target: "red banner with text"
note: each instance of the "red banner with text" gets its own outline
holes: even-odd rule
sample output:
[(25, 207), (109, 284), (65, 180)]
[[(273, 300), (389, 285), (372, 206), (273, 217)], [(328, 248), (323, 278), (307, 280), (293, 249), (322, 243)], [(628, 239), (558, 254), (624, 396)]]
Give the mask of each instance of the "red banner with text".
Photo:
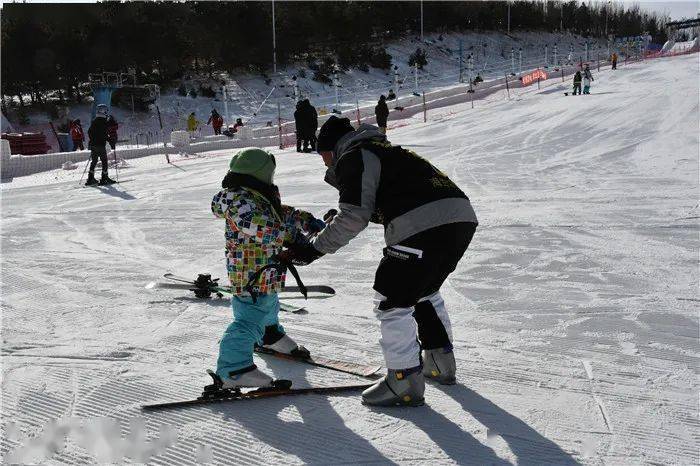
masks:
[(547, 80), (547, 73), (543, 70), (538, 69), (522, 77), (522, 85), (527, 86), (538, 80)]

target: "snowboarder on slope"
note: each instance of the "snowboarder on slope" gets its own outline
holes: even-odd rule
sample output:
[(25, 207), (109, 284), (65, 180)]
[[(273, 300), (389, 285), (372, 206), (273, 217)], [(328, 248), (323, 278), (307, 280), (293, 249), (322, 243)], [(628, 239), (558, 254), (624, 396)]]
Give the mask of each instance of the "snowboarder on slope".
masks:
[(88, 178), (86, 182), (86, 186), (95, 185), (98, 183), (94, 176), (95, 168), (99, 157), (102, 167), (101, 177), (99, 184), (103, 185), (115, 183), (116, 182), (108, 177), (108, 164), (105, 144), (107, 143), (108, 135), (107, 125), (108, 107), (104, 104), (99, 104), (96, 109), (96, 116), (88, 130), (89, 142), (89, 147), (91, 151), (91, 162), (89, 168)]
[(583, 94), (590, 94), (590, 88), (591, 82), (595, 80), (594, 79), (591, 72), (588, 64), (584, 64), (583, 81)]
[(409, 150), (390, 144), (377, 127), (363, 124), (355, 131), (348, 119), (332, 116), (321, 128), (318, 139), (318, 150), (327, 168), (325, 180), (339, 191), (339, 212), (310, 244), (293, 246), (286, 252), (287, 258), (298, 264), (305, 265), (346, 245), (371, 222), (383, 224), (386, 247), (375, 276), (375, 312), (380, 322), (381, 342), (388, 373), (381, 381), (363, 392), (363, 403), (370, 405), (419, 405), (423, 403), (425, 376), (443, 384), (455, 384), (456, 364), (452, 349), (452, 338), (450, 321), (439, 289), (467, 249), (477, 226), (477, 219), (467, 196), (445, 175), (427, 161)]
[(577, 95), (577, 90), (579, 95), (581, 94), (581, 85), (582, 77), (581, 73), (578, 69), (574, 75), (573, 82), (573, 94), (571, 95)]
[(378, 103), (375, 107), (375, 113), (377, 125), (379, 129), (382, 134), (386, 134), (387, 125), (387, 121), (389, 113), (389, 109), (386, 103), (386, 97), (382, 94), (379, 99)]
[[(227, 328), (221, 340), (216, 372), (224, 382), (224, 388), (270, 386), (273, 379), (259, 370), (253, 362), (254, 345), (258, 344), (282, 353), (308, 356), (308, 351), (293, 341), (285, 332), (278, 320), (279, 305), (278, 294), (285, 282), (285, 274), (274, 268), (267, 268), (255, 279), (258, 270), (268, 264), (274, 263), (285, 242), (293, 242), (298, 232), (317, 233), (325, 226), (324, 222), (315, 218), (311, 214), (281, 204), (278, 188), (272, 183), (276, 164), (274, 155), (260, 149), (246, 149), (237, 153), (230, 162), (229, 170), (222, 183), (222, 190), (213, 197), (211, 208), (216, 217), (225, 219), (227, 267), (233, 295), (231, 302), (234, 320)], [(253, 297), (247, 285), (251, 279), (256, 280), (252, 284)]]

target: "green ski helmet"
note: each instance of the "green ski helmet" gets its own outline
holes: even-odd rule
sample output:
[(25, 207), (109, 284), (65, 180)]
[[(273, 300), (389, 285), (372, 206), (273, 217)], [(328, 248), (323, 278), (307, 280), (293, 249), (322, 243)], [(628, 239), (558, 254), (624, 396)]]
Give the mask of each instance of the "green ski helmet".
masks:
[(249, 148), (238, 152), (231, 160), (229, 166), (229, 170), (234, 173), (243, 174), (251, 176), (266, 184), (272, 184), (274, 173), (276, 166), (276, 162), (273, 154), (258, 148)]

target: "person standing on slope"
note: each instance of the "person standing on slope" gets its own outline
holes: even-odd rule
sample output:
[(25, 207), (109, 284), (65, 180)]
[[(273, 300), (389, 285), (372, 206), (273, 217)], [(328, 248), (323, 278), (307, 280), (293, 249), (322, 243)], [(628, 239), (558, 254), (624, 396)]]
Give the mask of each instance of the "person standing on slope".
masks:
[(86, 182), (86, 186), (95, 185), (98, 183), (94, 176), (96, 165), (99, 157), (102, 168), (101, 177), (99, 184), (104, 185), (115, 183), (116, 182), (108, 177), (108, 166), (107, 155), (105, 146), (108, 140), (108, 130), (107, 126), (108, 106), (101, 104), (97, 106), (95, 119), (92, 122), (88, 130), (89, 142), (89, 147), (91, 151), (91, 162), (89, 168), (88, 178)]
[(306, 109), (308, 128), (307, 127), (308, 132), (307, 133), (309, 153), (316, 150), (316, 146), (317, 140), (316, 133), (318, 129), (318, 115), (317, 111), (315, 107), (311, 105), (309, 99), (304, 99), (304, 105)]
[(76, 119), (70, 123), (70, 134), (73, 144), (73, 151), (84, 150), (84, 146), (83, 142), (85, 138), (83, 129), (82, 128), (80, 120)]
[(223, 117), (218, 113), (216, 109), (213, 109), (207, 122), (207, 125), (211, 124), (214, 131), (214, 135), (221, 135), (221, 129), (224, 123)]
[(107, 140), (112, 150), (116, 150), (116, 145), (118, 137), (118, 129), (119, 125), (113, 115), (109, 115), (107, 122), (107, 136), (108, 134)]
[(227, 268), (233, 296), (231, 302), (234, 318), (221, 339), (216, 373), (224, 383), (224, 388), (270, 386), (274, 379), (259, 370), (253, 362), (253, 351), (256, 344), (279, 352), (308, 358), (308, 350), (296, 344), (285, 332), (278, 319), (279, 305), (278, 293), (284, 286), (285, 272), (273, 267), (259, 270), (267, 265), (277, 263), (277, 256), (282, 250), (283, 244), (293, 242), (298, 232), (317, 233), (325, 226), (324, 222), (315, 218), (312, 214), (281, 204), (278, 188), (272, 183), (276, 164), (274, 155), (260, 149), (246, 149), (234, 155), (229, 166), (230, 170), (222, 181), (222, 190), (214, 196), (210, 207), (215, 216), (225, 220)]
[(193, 138), (195, 137), (195, 133), (197, 130), (200, 124), (200, 122), (196, 119), (195, 112), (191, 112), (187, 119), (187, 130), (190, 134), (190, 137)]
[(584, 66), (583, 79), (583, 94), (590, 94), (590, 90), (591, 82), (595, 80), (594, 79), (590, 70), (589, 65), (590, 64), (585, 64)]
[(571, 95), (577, 95), (577, 90), (579, 96), (581, 93), (581, 84), (582, 78), (581, 71), (577, 70), (573, 78), (573, 94)]
[(439, 290), (468, 247), (478, 224), (476, 216), (468, 198), (448, 177), (427, 161), (409, 150), (391, 144), (375, 126), (363, 124), (355, 131), (348, 119), (332, 116), (320, 129), (317, 148), (327, 168), (325, 180), (339, 191), (339, 212), (310, 244), (292, 246), (283, 254), (295, 264), (306, 265), (326, 254), (330, 254), (345, 246), (371, 222), (383, 224), (386, 247), (375, 276), (375, 312), (380, 322), (381, 336), (380, 342), (388, 371), (385, 377), (362, 393), (363, 404), (386, 406), (423, 404), (424, 376), (443, 384), (455, 384), (456, 364), (453, 352), (450, 320)]
[(306, 150), (308, 142), (307, 133), (307, 116), (304, 107), (304, 101), (297, 101), (296, 108), (294, 114), (296, 134), (296, 152), (302, 152), (302, 142), (304, 145), (304, 150)]
[(386, 134), (389, 111), (388, 107), (386, 103), (386, 97), (382, 94), (379, 99), (378, 103), (375, 107), (376, 122), (380, 132)]

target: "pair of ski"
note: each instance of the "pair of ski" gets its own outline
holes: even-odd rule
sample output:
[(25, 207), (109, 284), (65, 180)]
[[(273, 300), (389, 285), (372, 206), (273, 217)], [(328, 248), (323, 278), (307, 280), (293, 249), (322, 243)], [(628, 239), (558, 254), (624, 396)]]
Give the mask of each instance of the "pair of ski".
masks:
[[(195, 399), (180, 401), (143, 405), (141, 409), (148, 411), (234, 401), (275, 397), (285, 395), (320, 394), (332, 394), (349, 391), (364, 390), (373, 384), (345, 385), (326, 387), (292, 388), (292, 380), (279, 379), (274, 380), (272, 386), (260, 388), (244, 392), (240, 388), (232, 389), (223, 388), (221, 378), (209, 369), (208, 373), (213, 379), (214, 383), (205, 387), (201, 396)], [(377, 365), (366, 365), (355, 363), (335, 360), (319, 357), (300, 357), (278, 352), (260, 347), (256, 347), (255, 352), (282, 359), (296, 361), (312, 365), (368, 378), (372, 378), (381, 367)]]
[[(221, 380), (216, 374), (209, 370), (208, 372), (215, 382), (211, 385), (207, 386), (201, 396), (196, 399), (147, 405), (142, 406), (143, 410), (150, 411), (164, 409), (241, 400), (265, 398), (287, 395), (314, 394), (331, 394), (368, 388), (373, 384), (345, 385), (329, 387), (291, 388), (292, 384), (290, 380), (279, 379), (274, 381), (271, 387), (260, 388), (244, 392), (239, 389), (223, 389)], [(331, 359), (322, 357), (287, 354), (256, 346), (255, 353), (286, 360), (294, 361), (367, 378), (371, 378), (380, 370), (380, 365), (369, 365)], [(193, 290), (198, 297), (208, 297), (213, 293), (222, 294), (231, 292), (227, 289), (219, 287), (217, 279), (212, 280), (209, 275), (200, 275), (197, 280), (193, 281), (170, 274), (165, 274), (164, 278), (179, 283), (162, 283), (148, 284), (148, 288), (157, 287)], [(331, 297), (336, 293), (331, 287), (322, 285), (307, 286), (308, 292), (321, 294), (319, 297)], [(298, 287), (285, 287), (283, 292), (299, 292)]]
[[(218, 279), (211, 279), (211, 276), (207, 274), (201, 274), (194, 280), (190, 280), (167, 272), (163, 277), (174, 283), (152, 282), (145, 286), (149, 289), (155, 288), (174, 289), (180, 289), (193, 291), (197, 297), (205, 299), (210, 298), (212, 294), (222, 298), (224, 294), (231, 294), (230, 289), (219, 285)], [(329, 298), (335, 295), (335, 291), (332, 287), (325, 285), (310, 285), (306, 287), (310, 299), (320, 299)], [(280, 302), (280, 311), (302, 314), (307, 312), (304, 307), (296, 306), (288, 303)], [(283, 294), (301, 292), (300, 288), (296, 286), (287, 286), (282, 289)]]

